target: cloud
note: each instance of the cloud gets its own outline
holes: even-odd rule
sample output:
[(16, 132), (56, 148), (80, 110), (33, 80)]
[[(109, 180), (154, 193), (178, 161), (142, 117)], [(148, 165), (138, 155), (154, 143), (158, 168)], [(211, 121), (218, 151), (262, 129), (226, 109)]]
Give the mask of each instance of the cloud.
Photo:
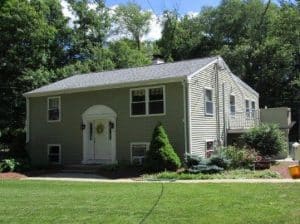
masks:
[(161, 18), (152, 13), (150, 24), (150, 29), (149, 33), (144, 36), (143, 36), (142, 40), (145, 41), (145, 40), (150, 41), (154, 41), (160, 39), (162, 34), (162, 27)]

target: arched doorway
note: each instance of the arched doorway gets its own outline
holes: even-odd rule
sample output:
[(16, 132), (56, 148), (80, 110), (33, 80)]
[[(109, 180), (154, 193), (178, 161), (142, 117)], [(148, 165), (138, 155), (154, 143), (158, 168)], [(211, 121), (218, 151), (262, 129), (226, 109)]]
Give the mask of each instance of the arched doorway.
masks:
[(94, 105), (86, 110), (82, 115), (83, 125), (84, 125), (83, 136), (83, 164), (107, 164), (116, 163), (116, 120), (117, 114), (110, 108), (104, 105)]

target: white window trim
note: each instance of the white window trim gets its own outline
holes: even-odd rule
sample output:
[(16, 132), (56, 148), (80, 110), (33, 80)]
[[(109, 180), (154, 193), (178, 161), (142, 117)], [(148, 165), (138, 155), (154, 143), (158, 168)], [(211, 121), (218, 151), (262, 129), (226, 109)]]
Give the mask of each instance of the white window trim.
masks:
[(149, 150), (150, 144), (149, 142), (131, 142), (130, 145), (130, 160), (132, 165), (133, 161), (133, 158), (132, 149), (134, 145), (145, 145), (146, 147), (146, 152)]
[[(214, 101), (214, 93), (213, 88), (209, 87), (204, 87), (204, 112), (206, 117), (214, 117), (215, 106)], [(211, 113), (207, 113), (206, 106), (206, 90), (210, 90), (212, 93), (212, 99), (211, 103), (212, 101), (212, 106), (213, 112)]]
[[(236, 97), (235, 93), (231, 93), (229, 97), (229, 109), (230, 115), (231, 117), (235, 117), (236, 113)], [(231, 106), (230, 99), (232, 95), (234, 98), (234, 103), (235, 111), (233, 114), (231, 111)]]
[[(166, 96), (165, 85), (161, 85), (159, 86), (142, 87), (136, 88), (131, 88), (129, 92), (129, 99), (130, 97), (129, 103), (130, 117), (145, 117), (158, 116), (162, 116), (166, 115)], [(164, 113), (156, 114), (149, 114), (149, 89), (153, 89), (155, 88), (163, 88), (163, 105)], [(134, 90), (145, 90), (145, 99), (146, 109), (146, 113), (141, 115), (132, 115), (132, 106), (131, 108), (132, 102), (132, 91), (136, 91)]]
[[(245, 98), (245, 103), (244, 101), (245, 109), (245, 115), (246, 119), (250, 119), (251, 117), (251, 100), (249, 98)], [(247, 105), (246, 107), (247, 103), (246, 105), (247, 100), (249, 103), (249, 108), (248, 106), (249, 111), (247, 113)]]
[(206, 139), (205, 142), (205, 158), (207, 158), (207, 142), (213, 142), (213, 151), (215, 151), (215, 144), (216, 140), (214, 139)]
[[(47, 118), (47, 122), (51, 123), (60, 122), (61, 122), (62, 111), (61, 110), (61, 97), (59, 96), (51, 96), (53, 97), (48, 97), (47, 100), (47, 110), (46, 114)], [(49, 100), (52, 99), (59, 99), (59, 106), (58, 104), (59, 110), (59, 119), (57, 120), (49, 120)]]
[[(61, 164), (61, 144), (48, 144), (47, 147), (47, 155), (48, 163), (51, 164)], [(59, 148), (59, 162), (58, 163), (52, 162), (49, 161), (50, 147), (54, 147), (52, 146), (58, 146)]]

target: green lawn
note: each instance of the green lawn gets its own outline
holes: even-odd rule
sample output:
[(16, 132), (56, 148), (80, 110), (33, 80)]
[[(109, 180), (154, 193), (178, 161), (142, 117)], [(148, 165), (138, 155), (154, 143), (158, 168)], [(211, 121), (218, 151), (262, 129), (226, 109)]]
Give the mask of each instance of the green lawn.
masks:
[(300, 184), (214, 184), (144, 183), (89, 183), (42, 181), (0, 181), (0, 223), (103, 223), (223, 223), (279, 223), (300, 224)]

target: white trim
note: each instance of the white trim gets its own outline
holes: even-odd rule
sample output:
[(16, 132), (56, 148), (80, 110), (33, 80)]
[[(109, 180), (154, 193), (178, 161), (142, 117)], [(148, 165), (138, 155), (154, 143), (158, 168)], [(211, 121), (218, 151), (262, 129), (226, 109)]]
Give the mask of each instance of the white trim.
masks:
[[(214, 97), (214, 89), (211, 87), (204, 87), (204, 107), (205, 117), (214, 117), (215, 108)], [(207, 113), (206, 106), (206, 102), (210, 102), (211, 101), (206, 101), (206, 90), (212, 91), (211, 92), (212, 101), (211, 99), (212, 107), (213, 112), (211, 113)]]
[(218, 62), (218, 58), (217, 58), (214, 60), (202, 67), (200, 69), (193, 73), (189, 75), (187, 75), (188, 79), (191, 79), (192, 78), (196, 75), (200, 73), (200, 72), (204, 70), (211, 65), (217, 62)]
[[(132, 165), (133, 161), (132, 148), (133, 145), (145, 145), (146, 147), (146, 153), (149, 149), (150, 143), (148, 142), (131, 142), (130, 145), (130, 160)], [(145, 156), (142, 158), (145, 158), (146, 154)]]
[[(61, 144), (47, 144), (47, 157), (48, 155), (47, 159), (49, 164), (61, 164)], [(52, 146), (58, 146), (59, 148), (59, 162), (55, 163), (57, 162), (51, 162), (49, 161), (50, 147), (54, 147)]]
[[(155, 86), (143, 87), (133, 88), (129, 89), (129, 107), (130, 117), (142, 117), (159, 116), (165, 116), (166, 114), (166, 94), (165, 85), (158, 85), (160, 86)], [(150, 104), (149, 97), (149, 91), (150, 89), (154, 89), (157, 88), (162, 88), (163, 90), (163, 107), (164, 113), (156, 114), (149, 114), (149, 102)], [(145, 114), (137, 115), (132, 115), (132, 106), (131, 108), (132, 102), (132, 91), (136, 91), (134, 90), (145, 90), (145, 105), (146, 107)]]
[(186, 82), (184, 81), (182, 81), (182, 85), (183, 97), (183, 113), (184, 113), (183, 117), (184, 133), (184, 143), (185, 153), (189, 152), (187, 151), (188, 147), (187, 142), (187, 117), (186, 112), (187, 114), (186, 107)]
[[(47, 97), (47, 115), (46, 113), (47, 118), (47, 122), (50, 123), (61, 122), (62, 113), (61, 108), (61, 97), (59, 96), (50, 96), (52, 97)], [(58, 99), (58, 103), (59, 115), (59, 119), (57, 120), (49, 120), (49, 100), (51, 99)]]
[(187, 77), (186, 81), (187, 85), (186, 84), (187, 92), (188, 109), (188, 119), (187, 117), (188, 123), (188, 149), (189, 153), (191, 153), (193, 152), (192, 137), (192, 124), (191, 120), (192, 118), (191, 101), (190, 85), (191, 78)]
[(26, 143), (29, 143), (30, 139), (30, 116), (29, 112), (30, 113), (29, 103), (29, 99), (30, 98), (26, 97), (26, 119), (25, 123), (26, 139)]
[(141, 86), (154, 85), (160, 85), (168, 83), (181, 82), (187, 76), (182, 76), (180, 77), (166, 78), (149, 80), (143, 81), (134, 82), (122, 83), (106, 85), (94, 86), (79, 88), (72, 88), (68, 89), (45, 92), (34, 93), (30, 92), (24, 93), (23, 96), (28, 97), (38, 97), (45, 96), (58, 95), (76, 93), (83, 92), (87, 92), (94, 91), (111, 89), (126, 88), (132, 88)]
[(213, 142), (213, 151), (215, 151), (215, 145), (216, 139), (206, 139), (205, 142), (205, 158), (207, 158), (207, 143), (209, 142)]

